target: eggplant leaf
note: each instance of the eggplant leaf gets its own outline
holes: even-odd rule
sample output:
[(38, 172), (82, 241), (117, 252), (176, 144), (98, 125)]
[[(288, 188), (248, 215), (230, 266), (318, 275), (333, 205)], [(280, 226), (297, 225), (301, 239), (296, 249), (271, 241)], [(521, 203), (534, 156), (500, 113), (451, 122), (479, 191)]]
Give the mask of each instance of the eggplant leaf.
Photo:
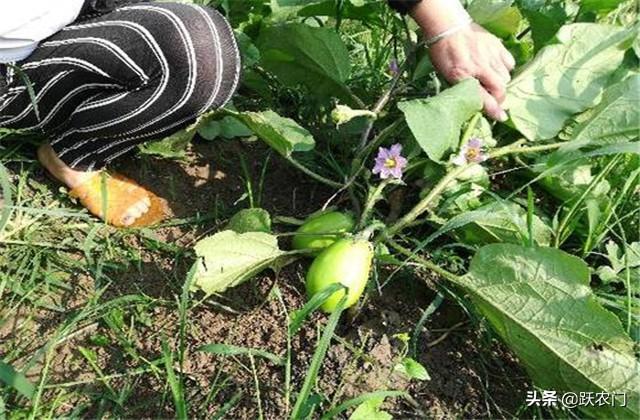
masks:
[(285, 85), (291, 87), (303, 85), (316, 95), (325, 98), (334, 95), (350, 102), (352, 98), (348, 88), (345, 83), (350, 76), (350, 63), (349, 54), (344, 43), (336, 31), (328, 28), (317, 28), (297, 23), (266, 27), (261, 33), (258, 39), (257, 44), (261, 54), (261, 65), (268, 71), (272, 73)]
[(312, 150), (315, 146), (315, 140), (309, 131), (302, 127), (293, 120), (279, 115), (275, 112), (271, 110), (259, 112), (239, 112), (224, 110), (226, 114), (232, 116), (240, 121), (256, 134), (258, 137), (283, 156), (288, 157), (294, 152), (302, 152)]
[(457, 149), (459, 144), (460, 134), (463, 124), (482, 108), (479, 85), (475, 79), (468, 79), (456, 85), (431, 98), (410, 100), (398, 104), (399, 109), (404, 113), (407, 123), (413, 135), (421, 147), (433, 161), (440, 162), (448, 153)]
[(571, 129), (571, 142), (567, 145), (572, 148), (586, 146), (604, 146), (610, 144), (637, 140), (640, 136), (640, 74), (635, 74), (620, 82), (604, 90), (602, 101), (595, 107), (580, 115), (577, 119), (577, 125)]
[(556, 35), (557, 42), (542, 49), (536, 57), (510, 82), (504, 107), (508, 109), (515, 128), (530, 140), (550, 139), (557, 135), (572, 116), (593, 106), (597, 103), (612, 74), (622, 62), (626, 49), (630, 47), (637, 29), (598, 24), (579, 23), (562, 27)]
[(265, 232), (249, 232), (241, 234), (227, 230), (206, 238), (198, 242), (195, 247), (195, 252), (198, 257), (196, 273), (192, 285), (192, 289), (200, 289), (208, 295), (221, 292), (231, 287), (236, 286), (268, 268), (276, 269), (285, 264), (291, 254), (279, 249), (276, 237)]
[[(489, 321), (497, 332), (516, 354), (529, 372), (535, 384), (542, 389), (562, 392), (603, 392), (615, 394), (616, 406), (579, 407), (591, 416), (602, 418), (638, 418), (640, 402), (640, 364), (634, 355), (634, 343), (625, 333), (619, 320), (599, 304), (589, 285), (590, 277), (589, 267), (580, 259), (555, 248), (529, 248), (508, 244), (494, 244), (483, 247), (472, 260), (469, 273), (460, 280), (478, 309)], [(622, 406), (622, 393), (626, 394), (626, 406)]]
[[(528, 235), (526, 210), (519, 205), (505, 200), (490, 203), (472, 211), (465, 212), (449, 220), (442, 229), (450, 229), (460, 225), (456, 232), (465, 244), (486, 244), (498, 242), (517, 243), (523, 243)], [(533, 241), (539, 245), (549, 245), (551, 241), (552, 229), (543, 222), (538, 216), (533, 215)]]

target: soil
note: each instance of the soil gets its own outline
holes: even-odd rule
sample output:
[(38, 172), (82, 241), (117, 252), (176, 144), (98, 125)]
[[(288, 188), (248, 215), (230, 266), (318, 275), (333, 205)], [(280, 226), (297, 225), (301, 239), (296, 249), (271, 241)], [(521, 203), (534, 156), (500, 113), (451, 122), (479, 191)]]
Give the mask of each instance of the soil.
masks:
[[(476, 321), (469, 318), (456, 303), (446, 300), (427, 321), (417, 340), (417, 360), (429, 370), (430, 381), (410, 380), (394, 369), (402, 356), (405, 345), (396, 334), (412, 333), (423, 311), (436, 295), (427, 285), (440, 281), (426, 273), (401, 273), (380, 292), (374, 289), (357, 314), (350, 313), (342, 319), (321, 370), (317, 388), (325, 409), (367, 392), (392, 389), (408, 391), (413, 400), (387, 399), (383, 408), (397, 418), (512, 418), (521, 405), (530, 386), (515, 358)], [(191, 416), (200, 418), (214, 414), (236, 395), (240, 400), (227, 414), (227, 418), (257, 418), (259, 414), (255, 382), (259, 383), (261, 411), (266, 419), (285, 419), (305, 376), (326, 316), (316, 312), (292, 340), (292, 402), (286, 402), (284, 368), (257, 357), (253, 366), (248, 356), (216, 356), (197, 350), (203, 344), (222, 343), (265, 350), (280, 356), (287, 354), (286, 318), (282, 304), (273, 292), (276, 283), (288, 313), (305, 304), (303, 277), (309, 262), (300, 260), (278, 273), (267, 272), (211, 301), (207, 301), (188, 311), (187, 350), (182, 369)], [(188, 247), (201, 237), (223, 228), (223, 219), (249, 204), (241, 200), (245, 189), (238, 157), (243, 152), (253, 180), (258, 180), (268, 151), (259, 144), (195, 141), (183, 163), (140, 156), (124, 160), (117, 169), (170, 200), (175, 215), (174, 224), (153, 231), (148, 240), (157, 245)], [(179, 335), (178, 312), (175, 305), (192, 258), (186, 253), (181, 259), (157, 246), (151, 251), (148, 242), (132, 235), (129, 239), (140, 251), (139, 265), (106, 273), (114, 280), (103, 300), (141, 292), (163, 303), (155, 306), (149, 322), (135, 325), (135, 333), (129, 337), (140, 355), (151, 361), (160, 359), (163, 339), (176, 349)], [(318, 209), (333, 192), (316, 184), (274, 155), (270, 158), (260, 205), (273, 215), (301, 217)], [(51, 365), (50, 382), (57, 383), (87, 379), (95, 375), (78, 351), (79, 346), (94, 350), (103, 373), (109, 375), (135, 368), (121, 345), (96, 345), (95, 337), (111, 333), (103, 322), (91, 324), (60, 346)], [(174, 416), (171, 394), (162, 377), (147, 372), (136, 377), (125, 411), (130, 418), (166, 418)], [(82, 307), (96, 285), (95, 278), (80, 273), (71, 279), (68, 295), (60, 301), (68, 312), (54, 315), (50, 311), (31, 321), (33, 333), (41, 338), (51, 333), (70, 312)], [(90, 417), (100, 412), (90, 399), (69, 402), (67, 416), (80, 406), (86, 406), (83, 416)], [(84, 386), (83, 396), (105, 391), (100, 382)], [(131, 377), (109, 381), (115, 390), (131, 383)], [(5, 323), (0, 340), (11, 337), (11, 329)], [(136, 310), (124, 314), (125, 324), (131, 319)], [(30, 372), (33, 379), (40, 373), (37, 365)], [(35, 339), (25, 347), (42, 341)]]

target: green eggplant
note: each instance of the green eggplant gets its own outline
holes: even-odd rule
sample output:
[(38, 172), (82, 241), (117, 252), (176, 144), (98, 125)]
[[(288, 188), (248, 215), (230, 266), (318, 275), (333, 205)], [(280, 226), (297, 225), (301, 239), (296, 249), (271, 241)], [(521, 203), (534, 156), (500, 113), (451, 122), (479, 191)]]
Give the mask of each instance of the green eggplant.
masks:
[[(353, 306), (363, 293), (368, 280), (374, 252), (372, 244), (366, 240), (350, 238), (344, 238), (337, 241), (321, 252), (315, 259), (308, 270), (306, 278), (306, 290), (309, 298), (320, 292), (331, 284), (340, 283), (348, 288), (347, 297), (345, 308)], [(345, 293), (344, 288), (334, 293), (325, 301), (321, 307), (327, 313), (332, 313)]]
[(330, 211), (309, 218), (300, 226), (292, 240), (293, 249), (298, 250), (312, 250), (317, 253), (334, 243), (346, 233), (352, 231), (355, 226), (355, 220), (351, 214), (334, 211)]

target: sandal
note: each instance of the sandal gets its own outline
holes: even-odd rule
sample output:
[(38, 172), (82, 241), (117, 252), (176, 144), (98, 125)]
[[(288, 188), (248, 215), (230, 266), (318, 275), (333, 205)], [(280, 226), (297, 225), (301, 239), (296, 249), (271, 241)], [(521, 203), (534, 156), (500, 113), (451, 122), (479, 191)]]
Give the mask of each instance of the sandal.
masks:
[[(109, 224), (118, 227), (144, 227), (158, 223), (171, 215), (171, 211), (166, 200), (157, 196), (134, 181), (122, 175), (102, 172), (92, 177), (82, 184), (72, 189), (69, 194), (73, 198), (77, 199), (92, 214), (104, 220)], [(149, 198), (149, 209), (129, 225), (124, 222), (123, 216), (131, 207), (145, 198)], [(104, 204), (103, 197), (107, 198)], [(106, 215), (102, 214), (106, 211)]]

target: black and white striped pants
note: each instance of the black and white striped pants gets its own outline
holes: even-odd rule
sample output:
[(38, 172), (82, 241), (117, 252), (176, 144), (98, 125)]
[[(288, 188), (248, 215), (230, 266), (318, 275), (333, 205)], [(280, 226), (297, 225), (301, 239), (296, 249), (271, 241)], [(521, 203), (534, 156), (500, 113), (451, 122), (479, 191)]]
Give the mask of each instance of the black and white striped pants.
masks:
[(181, 4), (148, 2), (124, 7), (104, 15), (73, 24), (41, 43), (31, 57), (17, 64), (33, 85), (37, 107), (36, 112), (23, 78), (9, 72), (6, 86), (0, 90), (0, 127), (41, 130), (47, 135), (54, 150), (63, 161), (74, 169), (95, 170), (130, 151), (145, 140), (161, 138), (183, 127), (204, 111), (221, 107), (231, 98), (237, 86), (241, 68), (238, 48), (231, 28), (222, 15), (210, 8)]

